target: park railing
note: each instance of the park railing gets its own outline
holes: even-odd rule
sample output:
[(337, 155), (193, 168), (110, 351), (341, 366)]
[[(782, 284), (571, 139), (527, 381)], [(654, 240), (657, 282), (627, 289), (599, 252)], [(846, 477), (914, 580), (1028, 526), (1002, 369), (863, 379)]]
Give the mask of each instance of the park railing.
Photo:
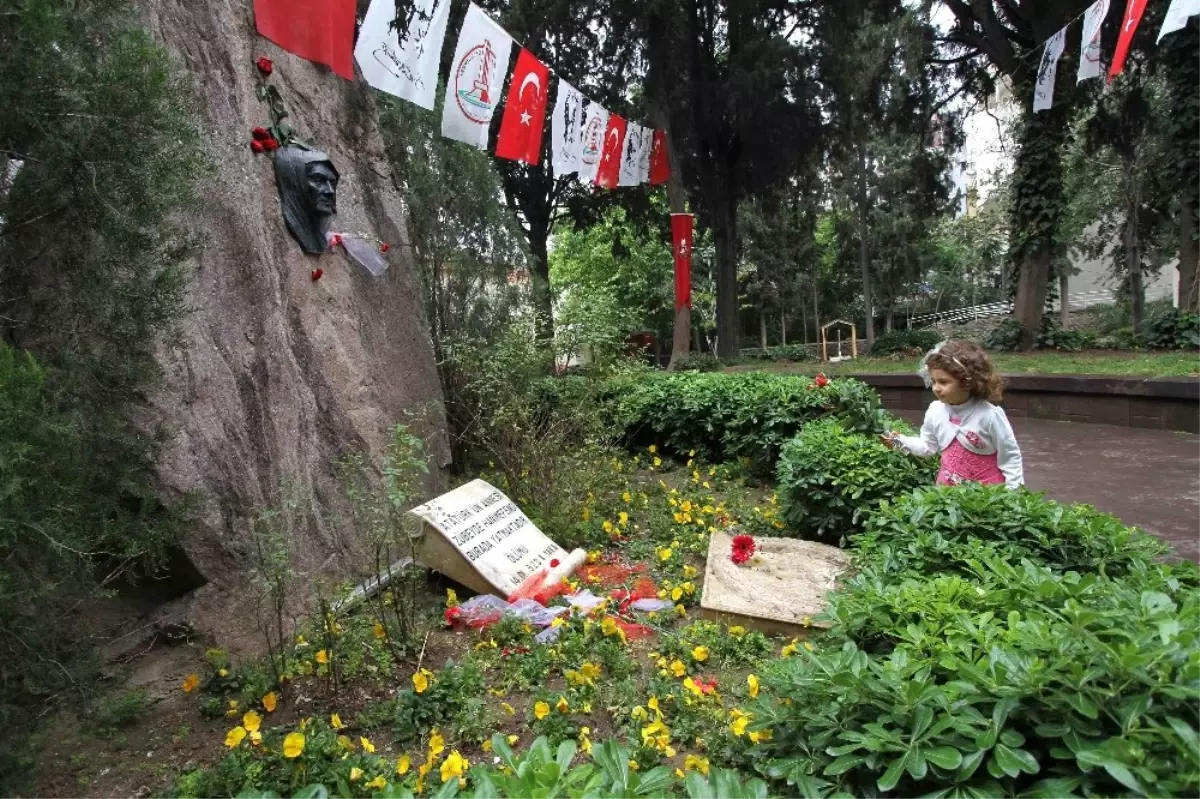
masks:
[[(972, 321), (983, 317), (1008, 314), (1012, 312), (1013, 304), (1007, 301), (1003, 301), (926, 314), (917, 315), (911, 318), (912, 327), (926, 327)], [(1110, 288), (1067, 294), (1068, 309), (1077, 310), (1089, 307), (1113, 302), (1114, 294)], [(1061, 310), (1061, 298), (1056, 298), (1052, 304), (1053, 310)]]

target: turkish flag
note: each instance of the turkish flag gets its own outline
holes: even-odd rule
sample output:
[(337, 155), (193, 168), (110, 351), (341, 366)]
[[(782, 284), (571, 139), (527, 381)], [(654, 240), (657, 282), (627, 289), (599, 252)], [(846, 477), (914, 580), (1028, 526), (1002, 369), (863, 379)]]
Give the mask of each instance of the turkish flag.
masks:
[(650, 166), (649, 181), (650, 185), (659, 185), (666, 182), (670, 175), (670, 169), (665, 132), (661, 130), (654, 130), (652, 149), (650, 159)]
[(549, 69), (523, 47), (520, 52), (510, 82), (505, 109), (495, 150), (495, 156), (534, 165), (539, 163), (548, 95)]
[(671, 213), (672, 243), (674, 258), (674, 267), (676, 311), (683, 307), (691, 308), (691, 286), (690, 273), (693, 238), (693, 215), (685, 213)]
[(1126, 8), (1108, 79), (1110, 83), (1123, 69), (1134, 34), (1143, 14), (1148, 0), (1127, 0)]
[(610, 112), (601, 149), (601, 158), (596, 175), (595, 184), (610, 189), (614, 188), (618, 185), (621, 160), (626, 129), (626, 120), (614, 113)]
[(282, 48), (305, 59), (330, 66), (337, 75), (348, 80), (354, 79), (352, 50), (355, 28), (356, 0), (254, 0), (255, 21), (258, 33), (274, 42)]

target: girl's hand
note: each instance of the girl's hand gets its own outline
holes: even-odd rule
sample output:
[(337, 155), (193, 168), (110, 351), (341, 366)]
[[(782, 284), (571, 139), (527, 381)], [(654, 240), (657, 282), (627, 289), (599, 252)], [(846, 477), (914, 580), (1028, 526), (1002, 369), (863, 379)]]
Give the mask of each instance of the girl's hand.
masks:
[(894, 449), (897, 444), (896, 437), (897, 433), (890, 431), (881, 435), (880, 438), (881, 442), (890, 449)]

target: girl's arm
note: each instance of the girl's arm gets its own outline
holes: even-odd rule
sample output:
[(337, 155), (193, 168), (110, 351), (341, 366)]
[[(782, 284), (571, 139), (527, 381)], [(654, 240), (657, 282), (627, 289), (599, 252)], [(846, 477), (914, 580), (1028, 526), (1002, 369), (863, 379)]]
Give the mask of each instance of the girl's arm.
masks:
[(937, 436), (935, 431), (938, 423), (935, 411), (936, 404), (931, 404), (926, 413), (919, 435), (915, 436), (894, 435), (893, 440), (911, 453), (920, 456), (929, 456), (939, 453)]
[(1004, 476), (1007, 488), (1015, 490), (1024, 484), (1022, 455), (1009, 421), (1001, 408), (995, 407), (992, 420), (992, 433), (997, 451), (998, 467)]

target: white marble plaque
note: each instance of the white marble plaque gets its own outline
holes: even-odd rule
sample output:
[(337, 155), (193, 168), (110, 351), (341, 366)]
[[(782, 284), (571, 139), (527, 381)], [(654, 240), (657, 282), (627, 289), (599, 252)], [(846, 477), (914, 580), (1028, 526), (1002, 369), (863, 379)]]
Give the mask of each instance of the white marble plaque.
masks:
[(506, 495), (483, 480), (477, 479), (412, 510), (463, 557), (470, 567), (477, 572), (502, 596), (508, 596), (535, 574), (557, 570), (574, 558), (539, 530)]

